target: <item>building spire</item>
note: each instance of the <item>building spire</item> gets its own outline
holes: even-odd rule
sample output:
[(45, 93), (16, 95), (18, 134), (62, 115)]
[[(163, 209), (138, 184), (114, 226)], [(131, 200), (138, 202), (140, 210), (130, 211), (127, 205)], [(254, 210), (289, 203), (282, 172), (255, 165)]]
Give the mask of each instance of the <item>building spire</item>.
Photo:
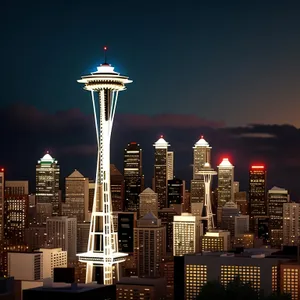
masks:
[(107, 51), (106, 53), (107, 49), (107, 46), (104, 46), (103, 51), (104, 49), (104, 64), (107, 64)]

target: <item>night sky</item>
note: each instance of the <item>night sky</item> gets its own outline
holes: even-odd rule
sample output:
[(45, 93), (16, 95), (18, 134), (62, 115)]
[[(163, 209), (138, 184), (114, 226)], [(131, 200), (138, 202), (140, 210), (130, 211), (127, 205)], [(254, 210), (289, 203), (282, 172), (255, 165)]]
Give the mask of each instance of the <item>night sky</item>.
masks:
[(123, 149), (129, 141), (134, 140), (140, 143), (144, 151), (144, 171), (148, 184), (152, 176), (153, 152), (152, 143), (163, 133), (175, 152), (175, 175), (190, 181), (192, 170), (192, 147), (202, 133), (213, 148), (213, 163), (215, 168), (225, 154), (236, 167), (236, 179), (241, 181), (242, 188), (247, 189), (247, 170), (252, 162), (264, 162), (268, 169), (268, 187), (275, 185), (291, 189), (293, 201), (300, 199), (300, 132), (299, 103), (300, 81), (300, 1), (292, 1), (75, 1), (14, 1), (4, 0), (0, 10), (1, 36), (0, 56), (1, 66), (0, 125), (2, 129), (0, 153), (0, 163), (6, 168), (8, 179), (29, 179), (34, 183), (35, 163), (47, 150), (58, 159), (62, 169), (62, 176), (67, 176), (75, 167), (86, 176), (94, 177), (96, 150), (90, 95), (76, 82), (81, 76), (93, 71), (103, 60), (103, 46), (108, 45), (108, 60), (119, 71), (135, 81), (120, 95), (112, 141), (112, 161), (122, 171)]

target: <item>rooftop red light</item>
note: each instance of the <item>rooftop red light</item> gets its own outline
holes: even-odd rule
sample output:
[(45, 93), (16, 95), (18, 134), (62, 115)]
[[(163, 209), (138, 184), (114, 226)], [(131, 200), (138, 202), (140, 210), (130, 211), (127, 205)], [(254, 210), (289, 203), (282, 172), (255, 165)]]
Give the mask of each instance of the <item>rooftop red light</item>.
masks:
[(253, 165), (252, 164), (251, 169), (263, 169), (266, 167), (263, 165)]

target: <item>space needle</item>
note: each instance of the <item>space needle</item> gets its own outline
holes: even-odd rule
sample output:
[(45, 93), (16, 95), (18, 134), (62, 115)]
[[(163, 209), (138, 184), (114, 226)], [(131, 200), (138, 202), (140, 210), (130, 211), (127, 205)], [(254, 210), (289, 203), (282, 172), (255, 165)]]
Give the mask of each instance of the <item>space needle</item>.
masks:
[(215, 228), (212, 210), (211, 201), (211, 184), (212, 176), (217, 174), (217, 172), (213, 170), (208, 162), (207, 161), (201, 169), (197, 172), (197, 174), (203, 176), (204, 183), (205, 189), (204, 205), (206, 208), (206, 216), (203, 217), (204, 220), (207, 220), (207, 230), (210, 231), (214, 229)]
[(125, 261), (127, 254), (118, 252), (118, 233), (114, 232), (112, 212), (110, 177), (110, 143), (113, 124), (119, 91), (124, 91), (127, 84), (132, 82), (129, 78), (114, 71), (114, 67), (107, 63), (106, 58), (106, 48), (104, 46), (105, 62), (97, 67), (97, 71), (81, 78), (78, 82), (85, 84), (84, 89), (90, 91), (92, 100), (98, 149), (95, 184), (95, 188), (88, 243), (87, 252), (78, 254), (80, 261), (87, 264), (86, 271), (86, 283), (91, 283), (94, 279), (95, 267), (101, 267), (103, 274), (103, 285), (110, 285), (119, 279), (119, 263)]

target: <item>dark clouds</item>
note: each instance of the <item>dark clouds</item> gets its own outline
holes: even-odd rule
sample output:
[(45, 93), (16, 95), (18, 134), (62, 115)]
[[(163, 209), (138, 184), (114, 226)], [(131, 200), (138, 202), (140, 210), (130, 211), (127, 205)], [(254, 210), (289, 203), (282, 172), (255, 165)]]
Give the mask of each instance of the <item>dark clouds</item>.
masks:
[[(165, 138), (171, 145), (170, 149), (175, 152), (175, 165), (176, 175), (187, 180), (191, 179), (192, 147), (202, 133), (212, 147), (212, 160), (214, 168), (221, 161), (222, 157), (227, 156), (235, 166), (235, 179), (241, 182), (242, 189), (247, 189), (248, 171), (249, 165), (253, 163), (265, 163), (268, 170), (268, 187), (275, 185), (291, 190), (293, 200), (297, 200), (300, 195), (299, 175), (300, 171), (300, 130), (291, 125), (268, 125), (254, 124), (244, 127), (226, 127), (222, 121), (218, 122), (203, 120), (193, 115), (160, 115), (151, 117), (140, 115), (123, 115), (117, 114), (113, 131), (112, 144), (112, 161), (122, 171), (123, 151), (129, 141), (136, 141), (141, 144), (143, 151), (144, 172), (146, 177), (146, 183), (150, 183), (153, 171), (153, 144), (162, 133)], [(2, 144), (0, 152), (0, 162), (6, 169), (8, 179), (30, 179), (32, 188), (34, 187), (35, 165), (37, 160), (48, 150), (60, 162), (63, 177), (67, 176), (75, 168), (79, 169), (85, 176), (94, 177), (94, 166), (96, 158), (96, 142), (94, 128), (94, 121), (92, 115), (87, 115), (76, 109), (58, 112), (54, 114), (42, 112), (31, 106), (17, 105), (0, 110), (0, 123), (2, 130)]]

